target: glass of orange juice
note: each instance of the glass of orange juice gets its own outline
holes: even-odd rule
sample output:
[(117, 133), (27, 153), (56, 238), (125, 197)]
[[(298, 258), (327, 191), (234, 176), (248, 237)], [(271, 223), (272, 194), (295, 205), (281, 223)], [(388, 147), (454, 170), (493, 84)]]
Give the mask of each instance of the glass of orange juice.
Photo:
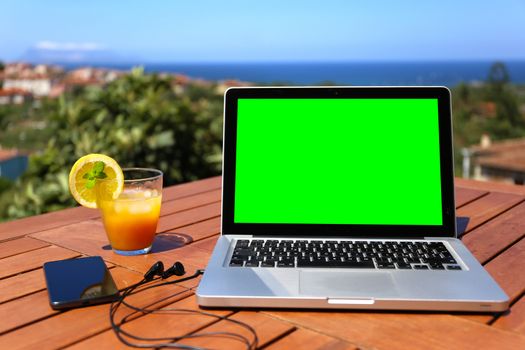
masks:
[[(148, 253), (151, 249), (156, 233), (160, 213), (162, 193), (163, 174), (160, 170), (147, 168), (122, 168), (124, 176), (124, 187), (118, 198), (109, 198), (100, 191), (100, 196), (97, 192), (97, 206), (101, 211), (106, 233), (113, 251), (122, 255), (136, 255)], [(101, 180), (97, 187), (103, 189), (104, 182), (113, 180)]]

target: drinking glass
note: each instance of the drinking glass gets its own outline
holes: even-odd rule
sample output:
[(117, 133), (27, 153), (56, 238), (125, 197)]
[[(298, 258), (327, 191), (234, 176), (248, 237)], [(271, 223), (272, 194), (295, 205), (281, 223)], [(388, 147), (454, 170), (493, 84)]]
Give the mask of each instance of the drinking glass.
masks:
[(160, 170), (147, 168), (122, 168), (124, 176), (124, 187), (118, 198), (109, 198), (102, 189), (110, 180), (102, 180), (97, 185), (97, 205), (101, 212), (106, 233), (113, 251), (122, 255), (136, 255), (148, 253), (151, 249), (156, 233), (161, 207), (163, 174)]

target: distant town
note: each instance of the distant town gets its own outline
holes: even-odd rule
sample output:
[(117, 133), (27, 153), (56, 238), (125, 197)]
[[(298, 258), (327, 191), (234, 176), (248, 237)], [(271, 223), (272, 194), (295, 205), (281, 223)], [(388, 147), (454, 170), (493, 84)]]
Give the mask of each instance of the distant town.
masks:
[[(42, 98), (57, 98), (66, 92), (70, 92), (76, 89), (92, 86), (101, 87), (122, 76), (130, 73), (128, 71), (113, 69), (89, 67), (89, 66), (68, 70), (59, 65), (39, 64), (33, 64), (22, 62), (4, 63), (3, 71), (0, 67), (0, 105), (13, 104), (21, 104), (32, 101), (37, 101)], [(173, 73), (160, 73), (158, 75), (172, 77), (171, 81), (176, 89), (184, 89), (190, 82), (216, 88), (218, 94), (222, 94), (229, 86), (241, 86), (248, 85), (248, 83), (235, 80), (227, 80), (216, 82), (191, 78), (185, 75)]]

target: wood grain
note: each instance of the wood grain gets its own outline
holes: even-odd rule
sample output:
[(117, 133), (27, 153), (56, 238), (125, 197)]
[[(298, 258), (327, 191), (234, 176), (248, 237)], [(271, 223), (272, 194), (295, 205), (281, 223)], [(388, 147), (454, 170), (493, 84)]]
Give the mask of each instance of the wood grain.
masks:
[(168, 201), (163, 201), (160, 214), (162, 216), (168, 215), (176, 212), (180, 212), (185, 210), (220, 201), (221, 197), (221, 190), (219, 189), (190, 196), (179, 199), (176, 199)]
[[(182, 313), (174, 315), (172, 314), (167, 315), (153, 314), (138, 318), (124, 325), (123, 329), (131, 333), (144, 337), (160, 337), (179, 336), (184, 334), (193, 332), (209, 324), (218, 321), (213, 317), (206, 316), (195, 314)], [(112, 330), (108, 330), (97, 335), (84, 340), (67, 349), (95, 349), (99, 350), (108, 349), (130, 349), (117, 339)], [(177, 308), (191, 310), (199, 310), (194, 296), (190, 296), (165, 306), (167, 308)], [(232, 311), (213, 310), (209, 313), (225, 316), (230, 315)]]
[(490, 221), (472, 231), (461, 239), (463, 242), (480, 262), (484, 263), (491, 259), (498, 254), (509, 247), (515, 242), (525, 237), (525, 202), (520, 204)]
[(0, 323), (0, 334), (24, 325), (30, 322), (33, 322), (47, 317), (59, 312), (52, 309), (49, 304), (48, 294), (46, 290), (44, 290), (0, 305), (0, 315), (10, 315), (2, 319)]
[[(292, 324), (273, 318), (261, 313), (253, 311), (241, 311), (228, 318), (242, 322), (249, 325), (253, 328), (257, 330), (258, 343), (259, 347), (264, 347), (271, 342), (281, 337), (294, 330), (295, 328)], [(184, 341), (185, 345), (200, 347), (205, 347), (215, 349), (233, 350), (238, 349), (246, 349), (245, 344), (230, 338), (220, 337), (206, 337), (204, 338), (195, 338)], [(200, 331), (204, 333), (209, 332), (230, 332), (242, 335), (248, 339), (253, 340), (253, 335), (246, 329), (228, 321), (220, 321)]]
[(278, 340), (265, 349), (272, 350), (287, 350), (291, 349), (312, 350), (359, 350), (359, 348), (354, 345), (339, 339), (327, 336), (310, 330), (302, 329), (298, 329), (290, 334)]
[(456, 208), (458, 208), (483, 196), (487, 194), (489, 192), (461, 187), (456, 187), (455, 190), (455, 202)]
[(213, 190), (220, 189), (222, 184), (222, 177), (220, 176), (195, 181), (177, 185), (164, 188), (163, 191), (163, 199), (167, 201), (170, 200), (181, 198)]
[(102, 223), (98, 220), (90, 220), (78, 223), (71, 227), (67, 226), (54, 229), (34, 234), (31, 236), (41, 240), (55, 244), (59, 244), (63, 247), (80, 252), (83, 254), (92, 256), (97, 255), (101, 256), (105, 261), (110, 262), (118, 266), (122, 266), (134, 271), (145, 273), (156, 261), (161, 260), (167, 266), (171, 266), (176, 260), (182, 260), (188, 271), (193, 271), (201, 267), (185, 261), (182, 256), (184, 255), (180, 249), (184, 248), (184, 243), (176, 239), (170, 241), (169, 237), (157, 237), (152, 248), (152, 253), (138, 256), (124, 256), (114, 253), (109, 245)]
[(486, 222), (512, 207), (525, 200), (525, 196), (510, 194), (493, 192), (458, 209), (456, 213), (458, 217), (468, 217), (468, 224), (465, 231), (467, 234), (471, 230)]
[(184, 211), (178, 213), (162, 216), (158, 225), (158, 232), (164, 232), (192, 224), (212, 218), (220, 215), (221, 203), (217, 202)]
[(525, 335), (525, 299), (523, 296), (514, 304), (513, 304), (509, 311), (500, 317), (493, 323), (493, 327), (501, 329), (514, 331)]
[[(0, 339), (0, 349), (25, 349), (29, 348), (48, 349), (54, 349), (66, 346), (101, 332), (110, 328), (108, 317), (108, 305), (103, 304), (84, 308), (75, 309), (57, 314), (52, 317), (46, 319), (15, 330), (3, 335)], [(164, 305), (178, 298), (182, 298), (188, 295), (186, 291), (180, 287), (170, 286), (172, 288), (155, 288), (129, 297), (129, 303), (143, 307), (155, 303), (160, 306)], [(159, 299), (163, 301), (158, 303)]]
[(191, 237), (193, 241), (197, 241), (206, 238), (219, 234), (220, 231), (221, 219), (220, 217), (215, 217), (210, 219), (193, 224), (181, 227), (171, 230), (167, 231), (167, 233), (172, 233)]
[(454, 181), (456, 187), (475, 189), (483, 191), (498, 192), (525, 195), (525, 186), (516, 185), (504, 183), (496, 182), (482, 181), (478, 181), (469, 179), (455, 178)]
[[(47, 289), (15, 300), (8, 303), (0, 304), (0, 314), (11, 315), (0, 323), (0, 334), (7, 331), (50, 316), (59, 312), (52, 309), (49, 304), (49, 299)], [(137, 282), (142, 279), (142, 274), (136, 273), (123, 268), (116, 267), (111, 270), (111, 274), (118, 288), (120, 289)], [(43, 271), (39, 268), (38, 272), (43, 275)]]
[(5, 258), (0, 261), (0, 278), (6, 277), (41, 267), (45, 262), (72, 258), (81, 255), (76, 252), (56, 246), (50, 246), (28, 252)]
[(22, 273), (12, 277), (0, 280), (0, 303), (4, 302), (45, 289), (46, 287), (43, 269), (37, 269), (26, 273)]
[(397, 350), (404, 350), (408, 348), (419, 349), (463, 349), (467, 350), (482, 349), (518, 349), (525, 348), (525, 336), (505, 331), (479, 323), (467, 321), (455, 316), (436, 314), (373, 313), (355, 312), (282, 312), (272, 311), (271, 315), (293, 323), (354, 344), (359, 348), (366, 348)]
[(22, 237), (20, 238), (0, 243), (0, 259), (21, 253), (33, 250), (47, 246), (49, 246), (49, 244), (41, 241), (29, 238)]
[(99, 215), (97, 210), (80, 207), (76, 207), (57, 211), (7, 222), (0, 224), (0, 240), (5, 240), (26, 235), (31, 233), (62, 226), (93, 218), (100, 216)]
[(485, 265), (485, 268), (498, 283), (511, 299), (511, 301), (515, 300), (525, 292), (525, 274), (523, 270), (525, 258), (525, 239), (522, 239), (504, 252)]

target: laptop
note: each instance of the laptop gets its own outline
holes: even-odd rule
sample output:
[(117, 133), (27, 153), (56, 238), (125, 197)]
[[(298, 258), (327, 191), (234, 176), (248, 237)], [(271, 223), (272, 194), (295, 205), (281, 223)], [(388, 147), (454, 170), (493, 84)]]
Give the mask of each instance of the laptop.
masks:
[(225, 94), (221, 233), (196, 293), (199, 305), (206, 307), (306, 308), (470, 311), (493, 312), (507, 310), (509, 303), (508, 297), (457, 237), (455, 211), (450, 90), (444, 87), (248, 87), (228, 89)]

